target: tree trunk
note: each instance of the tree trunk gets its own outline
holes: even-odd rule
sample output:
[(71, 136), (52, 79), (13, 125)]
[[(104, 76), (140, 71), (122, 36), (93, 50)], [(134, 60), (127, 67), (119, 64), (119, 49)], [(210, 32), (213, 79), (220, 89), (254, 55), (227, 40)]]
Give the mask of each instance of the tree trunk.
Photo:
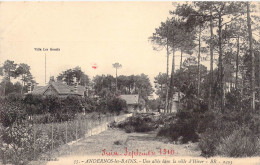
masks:
[(239, 36), (240, 38), (239, 34), (238, 32), (237, 43), (237, 47), (236, 62), (236, 71), (235, 86), (236, 91), (238, 88), (238, 78), (239, 64), (239, 53), (240, 49)]
[[(183, 56), (183, 52), (181, 48), (181, 53), (180, 66), (180, 74), (181, 72), (180, 77), (180, 84), (182, 84), (182, 66)], [(178, 102), (180, 102), (180, 90), (179, 88), (178, 95)]]
[(251, 24), (250, 9), (250, 5), (248, 1), (247, 3), (247, 23), (248, 27), (249, 43), (249, 54), (251, 58), (251, 66), (252, 64), (251, 69), (251, 96), (252, 102), (251, 104), (253, 112), (255, 109), (255, 59), (253, 51), (252, 33)]
[(219, 77), (220, 93), (220, 107), (222, 114), (224, 111), (224, 93), (223, 88), (224, 90), (223, 86), (224, 88), (223, 75), (224, 75), (223, 72), (223, 63), (222, 59), (223, 61), (222, 46), (222, 17), (219, 13), (218, 20), (218, 33), (219, 41), (218, 39), (219, 53)]
[(170, 106), (169, 109), (170, 107), (169, 112), (173, 111), (172, 110), (173, 99), (174, 89), (174, 78), (175, 64), (175, 52), (173, 48), (173, 50), (172, 65), (171, 79), (170, 82), (170, 90), (169, 94), (170, 94), (169, 98), (170, 102)]
[(199, 43), (198, 47), (199, 45), (198, 59), (198, 93), (197, 94), (199, 97), (200, 93), (200, 78), (201, 80), (200, 76), (201, 78), (200, 67), (200, 60), (201, 56), (200, 58), (201, 54), (201, 26), (200, 24), (199, 31)]
[(213, 26), (212, 11), (212, 6), (210, 9), (210, 34), (211, 32), (210, 41), (210, 75), (209, 90), (209, 102), (208, 107), (209, 109), (214, 108), (213, 99), (213, 86), (212, 88), (213, 82), (213, 59), (214, 61), (213, 57), (214, 59), (213, 52)]
[(164, 113), (167, 113), (168, 109), (168, 91), (169, 93), (168, 88), (168, 73), (169, 67), (168, 69), (169, 63), (169, 55), (168, 40), (168, 26), (167, 28), (167, 39), (166, 37), (167, 43), (166, 42), (167, 46), (166, 44), (167, 48), (167, 63), (166, 78), (166, 98), (165, 105), (165, 109)]

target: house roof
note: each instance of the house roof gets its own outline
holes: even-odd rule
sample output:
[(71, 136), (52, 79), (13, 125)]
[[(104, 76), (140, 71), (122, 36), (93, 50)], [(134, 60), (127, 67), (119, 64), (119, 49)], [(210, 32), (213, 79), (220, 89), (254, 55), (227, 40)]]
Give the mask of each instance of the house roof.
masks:
[(74, 87), (72, 86), (68, 86), (67, 84), (60, 82), (50, 82), (48, 85), (44, 86), (34, 87), (34, 91), (33, 89), (32, 94), (38, 94), (43, 95), (50, 86), (51, 86), (56, 90), (58, 94), (63, 95), (70, 95), (68, 94), (77, 95), (84, 95), (85, 87), (84, 87), (80, 85), (78, 85), (78, 89), (77, 92), (74, 92)]
[[(84, 86), (78, 85), (77, 90), (77, 94), (82, 95), (84, 95), (84, 93), (86, 90), (86, 88)], [(73, 91), (74, 91), (74, 86), (69, 86), (72, 92)], [(75, 93), (76, 92), (74, 92), (74, 93)]]
[(32, 92), (32, 94), (39, 95), (43, 94), (45, 92), (47, 88), (47, 86), (34, 86), (34, 88)]
[(127, 104), (138, 104), (139, 102), (139, 95), (121, 95), (119, 96), (120, 98), (125, 100)]

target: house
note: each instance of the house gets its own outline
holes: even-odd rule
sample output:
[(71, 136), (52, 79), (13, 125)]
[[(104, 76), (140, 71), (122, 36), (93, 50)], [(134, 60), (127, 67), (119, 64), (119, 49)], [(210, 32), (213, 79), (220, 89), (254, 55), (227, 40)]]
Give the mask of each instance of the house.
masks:
[(86, 95), (86, 90), (84, 86), (79, 85), (75, 84), (74, 86), (69, 86), (65, 83), (61, 82), (57, 82), (51, 81), (48, 85), (44, 86), (35, 86), (30, 92), (30, 89), (28, 93), (30, 93), (33, 95), (44, 95), (42, 96), (54, 95), (59, 97), (64, 98), (70, 95), (74, 96), (83, 97)]
[(135, 95), (121, 95), (118, 97), (126, 101), (127, 105), (128, 111), (133, 112), (146, 112), (145, 106), (145, 102), (144, 99), (143, 99), (137, 94), (133, 94)]
[(180, 92), (175, 92), (173, 95), (173, 100), (174, 102), (178, 102), (185, 96), (184, 93)]
[[(175, 92), (173, 95), (173, 97), (169, 104), (171, 105), (171, 110), (170, 108), (169, 113), (176, 113), (178, 111), (179, 107), (180, 100), (185, 96), (185, 94), (181, 92)], [(158, 111), (161, 113), (165, 113), (165, 102), (161, 103), (159, 107), (158, 106)]]

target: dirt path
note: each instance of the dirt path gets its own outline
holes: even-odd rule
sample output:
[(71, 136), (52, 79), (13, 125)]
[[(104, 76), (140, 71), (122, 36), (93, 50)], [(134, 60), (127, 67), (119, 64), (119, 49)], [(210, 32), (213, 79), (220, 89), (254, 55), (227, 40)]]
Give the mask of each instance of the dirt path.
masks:
[[(136, 152), (137, 148), (139, 152), (143, 152), (147, 153), (148, 151), (156, 153), (154, 156), (161, 156), (160, 154), (164, 152), (164, 149), (169, 150), (175, 150), (173, 155), (167, 153), (167, 154), (163, 156), (194, 156), (196, 157), (200, 155), (200, 151), (197, 148), (197, 144), (176, 144), (170, 143), (167, 139), (163, 138), (156, 137), (156, 132), (142, 133), (126, 133), (122, 130), (118, 129), (110, 129), (95, 136), (93, 136), (82, 139), (75, 143), (71, 145), (65, 145), (60, 148), (49, 156), (53, 158), (61, 159), (71, 157), (84, 157), (95, 156), (102, 157), (102, 150), (106, 149), (106, 152), (116, 152), (122, 155), (126, 153), (126, 147), (128, 152)], [(53, 161), (38, 161), (31, 164), (53, 165), (58, 163)], [(127, 156), (127, 158), (132, 158), (131, 156)]]

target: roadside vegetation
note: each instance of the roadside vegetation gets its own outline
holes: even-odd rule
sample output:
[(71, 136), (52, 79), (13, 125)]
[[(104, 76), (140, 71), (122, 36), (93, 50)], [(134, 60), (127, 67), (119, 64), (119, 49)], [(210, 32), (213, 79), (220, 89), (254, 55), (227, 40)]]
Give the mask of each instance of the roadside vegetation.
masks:
[[(114, 108), (109, 110), (107, 109), (100, 109), (100, 111), (89, 109), (83, 105), (94, 106), (99, 109), (101, 106), (89, 98), (85, 99), (80, 99), (72, 96), (62, 99), (54, 96), (46, 97), (27, 95), (23, 97), (19, 94), (11, 94), (6, 97), (0, 99), (0, 124), (1, 122), (0, 131), (1, 139), (0, 148), (0, 157), (3, 163), (11, 163), (17, 165), (27, 164), (29, 161), (37, 159), (44, 153), (51, 151), (69, 142), (77, 140), (80, 138), (84, 137), (88, 130), (103, 123), (112, 121), (114, 115), (118, 115), (126, 112), (126, 105), (125, 101), (118, 98), (111, 98), (107, 103), (107, 108), (113, 106)], [(88, 110), (83, 111), (83, 108)], [(106, 108), (103, 105), (102, 108)]]
[[(260, 98), (260, 58), (259, 35), (259, 20), (257, 3), (251, 2), (187, 2), (185, 3), (174, 3), (173, 10), (170, 11), (170, 16), (167, 20), (162, 22), (149, 39), (153, 45), (154, 49), (159, 50), (166, 49), (167, 64), (166, 69), (166, 73), (161, 73), (155, 77), (156, 94), (160, 97), (156, 101), (162, 104), (164, 109), (164, 113), (171, 112), (172, 103), (174, 99), (173, 95), (183, 93), (184, 97), (180, 101), (179, 106), (179, 110), (176, 115), (176, 122), (169, 123), (160, 129), (158, 135), (165, 136), (175, 141), (186, 143), (190, 141), (199, 143), (199, 147), (203, 156), (210, 156), (247, 157), (260, 155), (260, 106), (259, 102)], [(180, 64), (175, 63), (176, 56), (180, 56)], [(172, 59), (171, 73), (168, 66), (170, 58)]]

